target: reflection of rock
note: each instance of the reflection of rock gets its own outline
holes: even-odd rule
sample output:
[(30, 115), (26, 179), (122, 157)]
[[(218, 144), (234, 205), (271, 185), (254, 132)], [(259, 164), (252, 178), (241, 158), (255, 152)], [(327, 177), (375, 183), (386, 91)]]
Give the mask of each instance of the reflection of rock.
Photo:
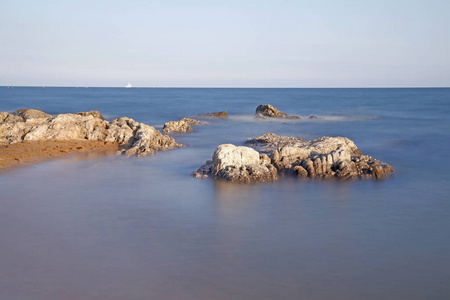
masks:
[[(264, 162), (266, 177), (255, 176), (242, 182), (253, 182), (263, 178), (261, 181), (269, 181), (266, 179), (276, 180), (276, 176), (272, 174), (272, 167), (276, 168), (279, 174), (289, 174), (297, 176), (301, 179), (334, 178), (343, 180), (360, 178), (362, 179), (371, 178), (379, 180), (388, 177), (394, 173), (392, 167), (369, 156), (363, 155), (352, 141), (344, 137), (323, 137), (319, 139), (307, 142), (297, 138), (292, 137), (278, 136), (274, 134), (266, 134), (259, 137), (246, 141), (254, 148), (269, 152), (269, 160), (261, 158), (267, 156), (260, 153), (260, 157)], [(242, 154), (234, 148), (249, 148), (245, 147), (236, 147), (232, 145), (220, 145), (214, 154), (213, 159), (194, 173), (199, 177), (212, 174), (214, 178), (222, 178), (232, 181), (240, 181), (235, 178), (246, 178), (241, 171), (249, 168), (242, 168), (242, 165), (260, 165), (260, 163), (251, 162), (239, 163), (242, 159), (250, 157), (256, 158), (259, 153), (255, 151), (251, 154)]]
[(192, 132), (192, 125), (204, 125), (207, 123), (205, 122), (196, 120), (194, 119), (184, 118), (178, 121), (173, 121), (167, 122), (164, 124), (163, 131), (165, 133), (183, 133)]
[[(86, 140), (122, 143), (124, 150), (121, 152), (127, 155), (136, 155), (141, 156), (151, 154), (157, 151), (165, 150), (183, 146), (176, 143), (174, 139), (166, 135), (162, 135), (159, 131), (152, 127), (125, 117), (113, 120), (111, 123), (102, 119), (100, 113), (96, 112), (91, 112), (76, 114), (63, 114), (41, 118), (45, 113), (35, 113), (33, 109), (30, 116), (30, 110), (20, 112), (23, 118), (27, 118), (25, 122), (21, 121), (15, 122), (6, 122), (0, 123), (0, 144), (8, 144), (17, 143), (23, 141), (32, 141), (49, 140), (53, 141)], [(0, 117), (6, 114), (1, 112)]]
[(197, 116), (198, 118), (211, 119), (226, 119), (228, 118), (228, 114), (227, 111), (219, 111), (221, 112), (217, 112), (207, 113), (201, 114)]
[(256, 118), (279, 118), (296, 119), (300, 119), (300, 117), (293, 115), (289, 115), (285, 113), (280, 111), (276, 108), (273, 106), (269, 104), (262, 104), (257, 107), (255, 114)]
[(216, 179), (222, 179), (233, 182), (238, 182), (247, 183), (254, 182), (273, 181), (278, 178), (277, 171), (273, 165), (271, 164), (268, 156), (264, 154), (260, 154), (256, 151), (248, 147), (237, 147), (231, 144), (223, 144), (218, 147), (214, 153), (212, 161), (209, 161), (195, 172), (196, 177), (206, 177), (211, 176)]

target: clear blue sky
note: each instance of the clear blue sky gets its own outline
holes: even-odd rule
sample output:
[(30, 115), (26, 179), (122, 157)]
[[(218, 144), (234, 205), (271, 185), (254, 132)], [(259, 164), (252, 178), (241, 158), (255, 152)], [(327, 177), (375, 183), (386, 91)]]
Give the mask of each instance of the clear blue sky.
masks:
[(154, 1), (102, 1), (54, 1), (2, 0), (0, 13), (0, 85), (125, 86), (129, 81), (135, 86), (265, 87), (341, 87), (450, 86), (450, 0), (417, 1), (413, 0), (335, 1), (262, 1), (251, 0), (205, 1), (178, 1), (174, 0)]

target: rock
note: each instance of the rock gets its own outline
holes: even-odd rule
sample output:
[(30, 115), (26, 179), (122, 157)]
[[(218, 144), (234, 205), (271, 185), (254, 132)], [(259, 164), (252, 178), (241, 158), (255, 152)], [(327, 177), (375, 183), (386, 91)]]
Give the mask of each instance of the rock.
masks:
[(250, 145), (250, 146), (258, 151), (269, 152), (275, 150), (280, 147), (289, 145), (292, 146), (298, 144), (303, 144), (305, 141), (299, 138), (284, 136), (279, 136), (275, 134), (271, 133), (267, 133), (252, 139), (247, 139), (246, 143)]
[(165, 133), (183, 133), (192, 132), (192, 128), (191, 125), (203, 125), (207, 123), (205, 122), (187, 118), (184, 118), (178, 121), (173, 121), (167, 122), (164, 124), (163, 131)]
[(266, 134), (259, 137), (247, 141), (253, 148), (264, 149), (268, 152), (271, 160), (271, 164), (275, 166), (280, 174), (293, 174), (302, 179), (311, 178), (335, 178), (344, 180), (360, 178), (372, 178), (378, 180), (388, 177), (394, 173), (392, 167), (363, 154), (350, 139), (343, 137), (323, 137), (319, 139), (307, 142), (297, 138), (280, 136), (272, 134)]
[(24, 122), (24, 120), (21, 116), (17, 116), (6, 112), (0, 112), (0, 123), (9, 122)]
[(285, 113), (280, 111), (276, 108), (273, 106), (269, 104), (262, 104), (257, 107), (255, 114), (256, 118), (277, 118), (296, 119), (300, 119), (300, 117), (295, 115), (289, 115)]
[(167, 150), (180, 147), (183, 147), (183, 145), (176, 143), (174, 139), (170, 136), (164, 135), (153, 127), (142, 123), (140, 123), (138, 128), (134, 135), (134, 142), (130, 148), (122, 151), (122, 154), (129, 156), (145, 156), (153, 154), (156, 152), (161, 151)]
[(227, 111), (219, 111), (221, 112), (217, 112), (207, 113), (201, 114), (197, 116), (198, 118), (211, 119), (226, 119), (228, 118), (228, 114)]
[(49, 118), (53, 117), (52, 116), (40, 110), (36, 109), (20, 109), (16, 111), (11, 114), (22, 117), (25, 120), (32, 119)]
[(323, 119), (319, 117), (314, 115), (312, 115), (307, 119), (311, 119), (316, 120)]
[(94, 117), (95, 118), (100, 118), (101, 120), (105, 120), (105, 119), (99, 111), (90, 111), (88, 112), (78, 112), (77, 115), (84, 116), (89, 116), (89, 115)]
[(255, 150), (249, 147), (237, 146), (230, 144), (223, 144), (218, 147), (214, 153), (212, 161), (208, 161), (193, 174), (198, 178), (211, 176), (215, 179), (222, 179), (233, 182), (247, 183), (254, 182), (274, 181), (278, 179), (277, 171), (273, 165), (271, 164), (268, 156), (264, 154), (260, 154)]
[[(94, 111), (92, 112), (73, 114), (62, 114), (47, 118), (30, 117), (24, 122), (6, 122), (0, 123), (0, 144), (8, 144), (17, 143), (23, 141), (30, 141), (49, 140), (56, 141), (79, 140), (89, 140), (96, 141), (113, 142), (121, 144), (123, 149), (120, 153), (127, 155), (145, 156), (160, 151), (184, 146), (175, 142), (174, 138), (162, 134), (155, 128), (126, 117), (116, 119), (111, 122), (105, 121), (99, 112)], [(41, 113), (32, 116), (43, 116)]]

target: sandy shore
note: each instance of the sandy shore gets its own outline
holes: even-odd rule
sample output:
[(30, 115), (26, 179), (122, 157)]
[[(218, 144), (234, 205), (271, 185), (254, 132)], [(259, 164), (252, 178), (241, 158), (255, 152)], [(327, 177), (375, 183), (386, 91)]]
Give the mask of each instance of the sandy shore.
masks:
[(22, 167), (51, 159), (63, 157), (76, 154), (77, 153), (93, 153), (102, 155), (112, 154), (119, 150), (119, 144), (100, 141), (76, 140), (69, 141), (43, 141), (23, 142), (6, 145), (0, 145), (0, 172), (4, 172), (13, 168)]

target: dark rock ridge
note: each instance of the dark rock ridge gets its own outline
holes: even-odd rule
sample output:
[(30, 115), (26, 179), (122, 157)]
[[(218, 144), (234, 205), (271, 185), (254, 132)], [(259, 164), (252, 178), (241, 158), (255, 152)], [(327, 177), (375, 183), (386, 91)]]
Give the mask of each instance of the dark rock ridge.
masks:
[(300, 119), (300, 117), (295, 115), (289, 115), (285, 113), (280, 111), (276, 108), (273, 106), (269, 104), (262, 104), (257, 107), (255, 114), (255, 118), (275, 118), (296, 119)]
[(123, 149), (120, 153), (129, 156), (133, 155), (140, 156), (150, 155), (158, 151), (166, 150), (184, 146), (177, 143), (171, 136), (164, 135), (153, 127), (142, 123), (137, 122), (132, 119), (125, 117), (113, 120), (112, 122), (105, 121), (98, 111), (84, 112), (76, 114), (61, 114), (52, 116), (36, 110), (19, 110), (17, 117), (22, 118), (13, 120), (12, 114), (4, 113), (0, 113), (0, 144), (11, 144), (23, 141), (36, 141), (49, 140), (56, 141), (79, 140), (86, 140), (110, 142), (115, 142), (121, 144)]
[(163, 133), (168, 133), (166, 134), (173, 133), (183, 133), (192, 132), (192, 126), (204, 125), (208, 123), (205, 122), (196, 120), (194, 119), (184, 118), (178, 121), (174, 121), (166, 122), (164, 125), (163, 129)]
[(228, 118), (228, 114), (227, 111), (222, 111), (218, 112), (214, 112), (201, 114), (197, 116), (197, 118), (210, 119), (226, 119)]
[[(238, 147), (231, 145), (223, 145), (219, 146), (213, 156), (213, 161), (209, 161), (194, 173), (197, 177), (210, 176), (236, 182), (248, 182), (267, 181), (267, 177), (275, 181), (279, 175), (294, 175), (301, 179), (317, 179), (322, 178), (348, 180), (353, 179), (370, 179), (381, 180), (394, 174), (392, 167), (362, 153), (350, 139), (343, 137), (323, 137), (319, 139), (307, 142), (297, 138), (278, 136), (270, 133), (247, 141), (253, 148), (264, 149), (268, 152), (268, 160), (264, 158), (260, 160), (264, 162), (264, 176), (252, 176), (252, 173), (242, 175), (242, 166), (257, 165), (255, 158), (252, 163), (239, 163), (250, 156), (256, 158), (257, 154), (265, 157), (265, 154), (252, 153), (249, 147)], [(273, 167), (277, 170), (277, 176), (272, 174)], [(240, 148), (239, 152), (233, 151), (232, 147)], [(228, 159), (218, 159), (224, 156)], [(248, 178), (240, 181), (241, 177)]]

